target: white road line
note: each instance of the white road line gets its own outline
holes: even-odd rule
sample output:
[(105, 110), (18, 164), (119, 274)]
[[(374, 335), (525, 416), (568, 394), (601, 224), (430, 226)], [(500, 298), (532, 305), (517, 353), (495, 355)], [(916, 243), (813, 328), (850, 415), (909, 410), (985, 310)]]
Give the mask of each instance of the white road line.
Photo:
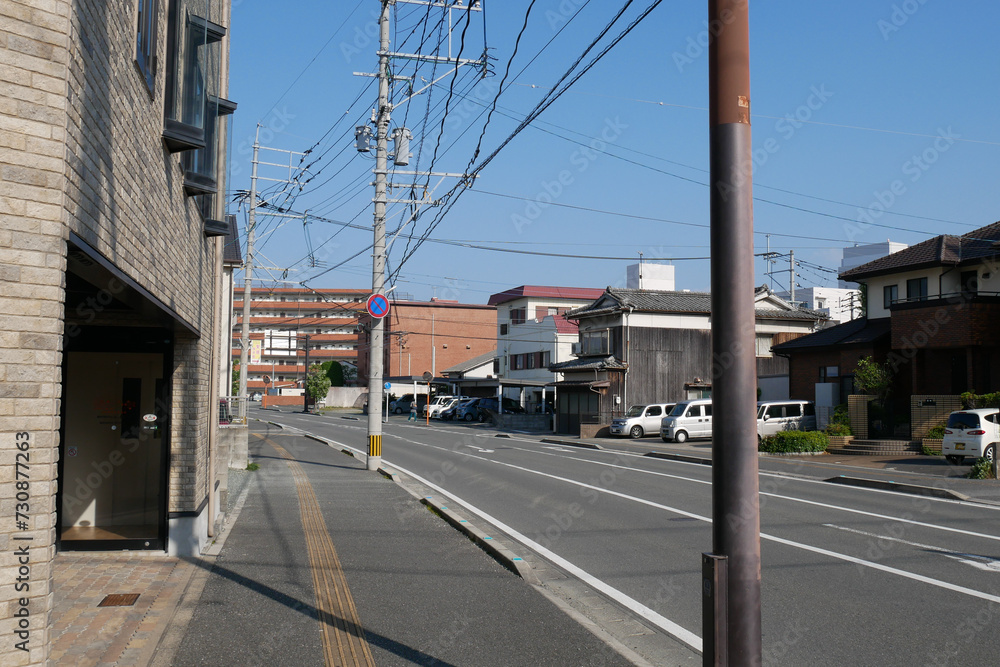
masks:
[(823, 526), (860, 535), (882, 541), (895, 542), (932, 551), (984, 571), (995, 572), (1000, 572), (1000, 559), (991, 557), (954, 551), (946, 548), (914, 542), (894, 537), (831, 524), (823, 524)]
[[(911, 519), (882, 514), (790, 496), (769, 492), (760, 492), (761, 496), (821, 507), (828, 509), (919, 526), (931, 529), (954, 533), (996, 541), (1000, 541), (1000, 536), (987, 534), (918, 521)], [(595, 461), (577, 456), (559, 457), (588, 464), (624, 470), (660, 477), (690, 482), (703, 485), (712, 485), (711, 481), (617, 464)], [(992, 510), (996, 510), (1000, 508), (974, 503), (962, 503), (967, 506)], [(513, 448), (522, 451), (550, 456), (558, 455), (531, 449)], [(930, 497), (921, 497), (921, 499), (951, 502), (962, 502)], [(791, 481), (808, 481), (816, 483), (827, 483), (778, 476)]]
[(702, 642), (700, 637), (649, 608), (624, 593), (592, 575), (489, 514), (407, 469), (387, 462), (392, 467), (415, 479), (469, 511), (549, 560), (568, 571), (593, 588), (599, 591), (658, 627), (672, 636), (698, 651), (702, 651)]
[[(655, 624), (679, 640), (701, 651), (701, 640), (697, 636), (593, 576), (481, 510), (417, 475), (384, 459), (386, 463), (411, 476), (454, 501), (543, 556), (563, 567), (584, 581)], [(836, 552), (768, 534), (761, 532), (760, 537), (767, 540), (906, 578), (933, 586), (1000, 604), (1000, 597), (947, 582)], [(711, 518), (601, 487), (520, 466), (470, 454), (464, 454), (469, 457), (573, 485), (598, 491), (640, 504), (645, 505), (711, 524)], [(880, 515), (844, 508), (835, 508), (873, 516)], [(433, 445), (415, 443), (446, 451), (452, 451)], [(935, 528), (943, 527), (909, 521), (915, 524)], [(967, 533), (993, 539), (1000, 539), (995, 537), (973, 533)], [(904, 521), (893, 517), (884, 517), (894, 520)], [(360, 451), (349, 447), (353, 451)]]

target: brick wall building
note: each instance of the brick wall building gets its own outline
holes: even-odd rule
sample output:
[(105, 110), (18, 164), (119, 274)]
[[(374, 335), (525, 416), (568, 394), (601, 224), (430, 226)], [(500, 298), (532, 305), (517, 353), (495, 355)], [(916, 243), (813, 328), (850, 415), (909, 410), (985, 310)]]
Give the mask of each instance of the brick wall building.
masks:
[[(440, 378), (442, 370), (486, 353), (496, 350), (496, 307), (491, 305), (463, 304), (453, 301), (433, 299), (428, 302), (394, 301), (385, 320), (384, 338), (385, 342), (383, 373), (385, 377), (419, 377), (427, 370)], [(358, 335), (357, 353), (359, 383), (367, 383), (369, 368), (369, 334), (367, 329), (371, 318), (366, 312), (361, 315), (362, 329)]]
[[(117, 5), (95, 0), (31, 2), (13, 0), (0, 4), (0, 176), (0, 320), (0, 502), (8, 518), (0, 528), (0, 636), (0, 664), (44, 665), (48, 654), (53, 562), (58, 549), (153, 549), (195, 554), (220, 515), (219, 498), (211, 483), (224, 474), (225, 464), (214, 468), (218, 322), (214, 312), (220, 288), (222, 201), (213, 194), (224, 190), (226, 115), (236, 108), (226, 100), (228, 0), (143, 0)], [(30, 565), (30, 589), (16, 590), (12, 584), (25, 548)]]

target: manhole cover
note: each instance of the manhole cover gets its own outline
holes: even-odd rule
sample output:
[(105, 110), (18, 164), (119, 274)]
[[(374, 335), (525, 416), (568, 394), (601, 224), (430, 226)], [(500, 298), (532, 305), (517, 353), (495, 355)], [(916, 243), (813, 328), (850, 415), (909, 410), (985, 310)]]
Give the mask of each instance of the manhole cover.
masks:
[(98, 607), (121, 606), (130, 606), (134, 605), (139, 597), (139, 594), (109, 594), (98, 605)]

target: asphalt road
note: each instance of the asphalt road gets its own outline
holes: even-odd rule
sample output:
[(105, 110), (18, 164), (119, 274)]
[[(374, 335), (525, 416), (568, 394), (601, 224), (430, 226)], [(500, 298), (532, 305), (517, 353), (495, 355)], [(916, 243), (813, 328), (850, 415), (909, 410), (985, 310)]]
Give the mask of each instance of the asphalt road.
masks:
[[(761, 475), (763, 663), (774, 665), (995, 665), (1000, 645), (1000, 507), (836, 485), (796, 476), (796, 464), (789, 463), (786, 471), (769, 464)], [(700, 553), (711, 550), (711, 472), (708, 466), (644, 457), (632, 451), (590, 450), (542, 443), (530, 436), (497, 437), (494, 431), (482, 427), (440, 423), (428, 428), (395, 417), (384, 427), (383, 464), (417, 480), (491, 530), (543, 573), (555, 571), (610, 600), (617, 611), (657, 631), (646, 644), (646, 656), (655, 662), (657, 638), (666, 634), (690, 646), (701, 647)], [(340, 418), (265, 411), (257, 415), (363, 451), (366, 422)], [(581, 610), (614, 632), (610, 614)], [(572, 598), (571, 585), (558, 586), (554, 576), (552, 590)]]

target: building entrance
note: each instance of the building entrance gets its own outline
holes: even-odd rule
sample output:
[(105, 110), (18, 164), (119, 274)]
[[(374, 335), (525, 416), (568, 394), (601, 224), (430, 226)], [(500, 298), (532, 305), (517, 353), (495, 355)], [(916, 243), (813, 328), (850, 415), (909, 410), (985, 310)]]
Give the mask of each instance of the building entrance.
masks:
[(164, 353), (67, 351), (64, 382), (63, 431), (60, 447), (59, 549), (164, 549), (166, 521), (167, 420), (169, 413), (164, 383)]

